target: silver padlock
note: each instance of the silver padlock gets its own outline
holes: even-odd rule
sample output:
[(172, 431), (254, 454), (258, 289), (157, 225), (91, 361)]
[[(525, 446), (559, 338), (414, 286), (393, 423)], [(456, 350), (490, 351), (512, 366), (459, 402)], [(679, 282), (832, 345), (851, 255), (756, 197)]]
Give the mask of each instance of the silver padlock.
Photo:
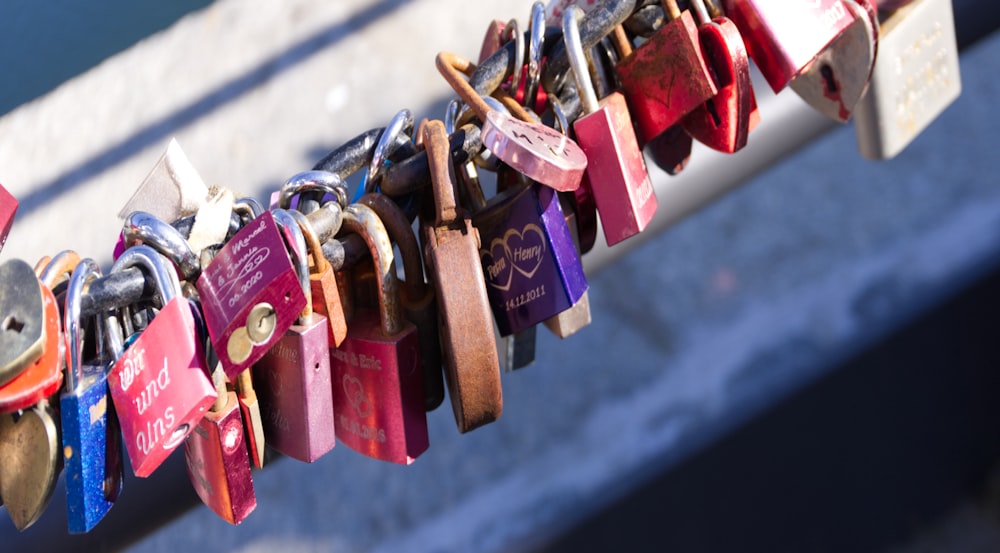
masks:
[(858, 147), (862, 156), (869, 159), (891, 159), (899, 153), (961, 94), (961, 81), (952, 0), (916, 0), (889, 14), (882, 22), (878, 57), (868, 92), (855, 112), (855, 128)]
[(842, 123), (848, 120), (868, 87), (874, 66), (879, 39), (879, 27), (876, 13), (869, 0), (842, 0), (842, 5), (850, 12), (854, 19), (844, 32), (810, 63), (809, 68), (791, 82), (790, 87), (812, 107), (829, 118)]

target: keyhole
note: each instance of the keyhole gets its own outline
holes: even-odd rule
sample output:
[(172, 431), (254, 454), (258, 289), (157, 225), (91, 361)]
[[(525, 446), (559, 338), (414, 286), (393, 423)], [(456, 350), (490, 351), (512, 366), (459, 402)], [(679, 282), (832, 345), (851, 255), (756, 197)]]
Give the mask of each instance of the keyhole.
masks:
[(836, 94), (839, 90), (839, 88), (832, 69), (829, 65), (824, 63), (821, 67), (820, 70), (821, 75), (824, 80), (828, 94)]
[(24, 328), (25, 324), (12, 315), (6, 317), (3, 321), (2, 326), (2, 331), (13, 331), (17, 333), (21, 333)]

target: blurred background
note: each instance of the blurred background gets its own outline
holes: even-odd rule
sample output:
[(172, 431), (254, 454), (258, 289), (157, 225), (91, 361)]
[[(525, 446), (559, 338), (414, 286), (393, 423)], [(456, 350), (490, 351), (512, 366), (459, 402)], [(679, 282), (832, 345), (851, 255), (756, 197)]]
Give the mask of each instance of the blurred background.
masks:
[[(594, 324), (563, 341), (539, 329), (535, 364), (503, 377), (505, 409), (499, 422), (460, 436), (447, 404), (428, 415), (431, 447), (410, 467), (371, 461), (340, 445), (312, 466), (284, 459), (254, 474), (258, 508), (241, 526), (231, 527), (197, 502), (179, 454), (147, 482), (128, 478), (119, 503), (91, 535), (67, 536), (61, 485), (44, 517), (22, 534), (0, 516), (0, 549), (14, 551), (117, 550), (163, 552), (197, 548), (238, 552), (385, 551), (768, 551), (983, 552), (1000, 550), (1000, 400), (1000, 347), (994, 322), (1000, 307), (1000, 201), (996, 157), (1000, 9), (982, 0), (956, 0), (964, 94), (919, 138), (892, 162), (870, 162), (859, 157), (852, 126), (833, 127), (788, 90), (776, 96), (757, 78), (762, 124), (739, 155), (723, 157), (696, 145), (689, 168), (674, 178), (650, 165), (662, 212), (654, 229), (611, 250), (600, 246), (586, 257)], [(530, 1), (387, 0), (185, 1), (154, 3), (6, 0), (0, 7), (0, 182), (22, 202), (1, 258), (35, 259), (69, 247), (106, 265), (122, 222), (115, 215), (175, 137), (203, 179), (263, 200), (286, 179), (364, 130), (384, 126), (400, 108), (439, 119), (451, 92), (432, 64), (440, 49), (474, 57), (491, 19), (529, 18)]]

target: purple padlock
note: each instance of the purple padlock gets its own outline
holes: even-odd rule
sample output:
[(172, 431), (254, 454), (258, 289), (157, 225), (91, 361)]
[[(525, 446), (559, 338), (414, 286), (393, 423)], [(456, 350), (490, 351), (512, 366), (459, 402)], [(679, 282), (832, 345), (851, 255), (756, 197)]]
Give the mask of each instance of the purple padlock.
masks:
[(509, 186), (491, 200), (473, 216), (473, 222), (482, 236), (480, 254), (487, 285), (487, 292), (501, 336), (511, 335), (552, 317), (574, 305), (588, 289), (588, 284), (557, 194), (554, 190), (524, 178), (515, 171), (507, 169), (498, 174), (498, 181)]
[(232, 380), (262, 357), (295, 322), (307, 301), (272, 213), (268, 211), (263, 213), (245, 226), (225, 245), (203, 271), (196, 284), (202, 303), (206, 325), (213, 345), (224, 368), (227, 378)]

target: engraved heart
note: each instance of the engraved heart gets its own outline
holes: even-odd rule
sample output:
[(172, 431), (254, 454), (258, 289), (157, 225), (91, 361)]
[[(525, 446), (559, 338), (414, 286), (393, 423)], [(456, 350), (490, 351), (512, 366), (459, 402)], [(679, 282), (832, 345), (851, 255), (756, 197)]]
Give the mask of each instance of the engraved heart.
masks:
[(360, 418), (366, 418), (372, 414), (372, 404), (365, 395), (363, 385), (359, 379), (350, 375), (345, 375), (342, 382), (344, 391), (348, 401), (354, 409)]
[(51, 497), (58, 476), (59, 442), (54, 410), (44, 402), (18, 415), (14, 413), (0, 415), (0, 494), (11, 519), (19, 530), (23, 530), (32, 524), (41, 516)]
[(494, 288), (504, 291), (509, 290), (513, 272), (513, 266), (511, 262), (508, 250), (504, 240), (499, 238), (496, 238), (491, 241), (489, 250), (484, 249), (480, 250), (480, 255), (483, 267), (484, 274), (489, 285)]
[(546, 249), (546, 242), (544, 234), (541, 228), (534, 224), (528, 224), (520, 231), (513, 229), (508, 230), (503, 237), (515, 270), (530, 280), (541, 265)]

